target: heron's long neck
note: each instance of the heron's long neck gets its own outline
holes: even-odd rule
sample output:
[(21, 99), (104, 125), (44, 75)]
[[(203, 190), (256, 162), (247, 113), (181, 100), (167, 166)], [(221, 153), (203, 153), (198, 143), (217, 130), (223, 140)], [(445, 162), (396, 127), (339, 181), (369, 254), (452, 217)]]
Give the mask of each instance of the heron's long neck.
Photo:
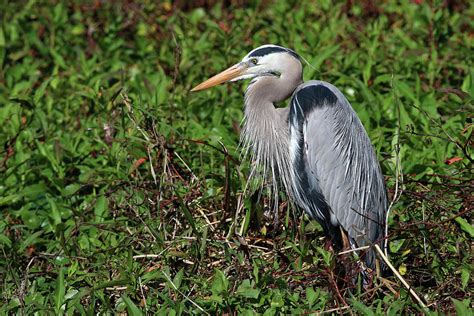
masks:
[(260, 91), (272, 91), (272, 89), (264, 89), (261, 82), (255, 82), (248, 87), (245, 96), (245, 114), (243, 127), (241, 135), (241, 141), (245, 149), (249, 154), (255, 169), (251, 173), (258, 173), (257, 168), (262, 173), (271, 177), (273, 188), (277, 194), (279, 188), (279, 184), (282, 184), (287, 193), (291, 196), (291, 181), (289, 149), (289, 129), (287, 121), (288, 109), (276, 109), (273, 103)]

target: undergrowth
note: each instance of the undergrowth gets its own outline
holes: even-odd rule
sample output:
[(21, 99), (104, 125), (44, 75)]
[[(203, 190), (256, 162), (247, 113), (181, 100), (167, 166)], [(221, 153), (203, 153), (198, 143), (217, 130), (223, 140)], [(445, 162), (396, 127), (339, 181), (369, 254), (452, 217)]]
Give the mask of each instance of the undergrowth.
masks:
[[(57, 313), (202, 314), (304, 314), (321, 312), (375, 314), (472, 312), (472, 250), (473, 226), (472, 129), (474, 85), (473, 54), (473, 6), (468, 1), (405, 1), (375, 5), (370, 2), (306, 2), (262, 1), (243, 5), (239, 0), (197, 7), (179, 2), (106, 2), (29, 1), (1, 3), (0, 46), (0, 246), (1, 314)], [(332, 82), (344, 92), (366, 127), (380, 160), (393, 206), (389, 220), (390, 260), (428, 305), (424, 311), (393, 275), (366, 290), (358, 284), (349, 291), (337, 280), (335, 254), (326, 247), (321, 227), (283, 199), (274, 215), (270, 201), (259, 193), (244, 195), (249, 163), (240, 160), (238, 142), (245, 84), (224, 85), (195, 95), (189, 88), (241, 59), (251, 49), (268, 42), (292, 48), (308, 61), (304, 77)]]

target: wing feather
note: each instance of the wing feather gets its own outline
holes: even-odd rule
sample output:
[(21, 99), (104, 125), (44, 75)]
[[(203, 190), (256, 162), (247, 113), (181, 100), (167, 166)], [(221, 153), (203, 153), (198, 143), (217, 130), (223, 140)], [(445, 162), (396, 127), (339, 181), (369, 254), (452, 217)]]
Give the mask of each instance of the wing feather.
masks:
[[(298, 178), (295, 184), (300, 186), (298, 191), (303, 193), (296, 196), (299, 205), (325, 225), (330, 221), (332, 228), (343, 227), (352, 242), (360, 247), (376, 242), (383, 246), (385, 219), (388, 203), (383, 177), (371, 142), (362, 124), (347, 100), (339, 90), (328, 83), (319, 81), (311, 81), (298, 88), (293, 97), (290, 110), (290, 137), (305, 144), (304, 149), (292, 154), (294, 171)], [(366, 256), (366, 263), (373, 268), (375, 255), (370, 252)], [(314, 200), (319, 194), (319, 199), (324, 199), (325, 204)]]

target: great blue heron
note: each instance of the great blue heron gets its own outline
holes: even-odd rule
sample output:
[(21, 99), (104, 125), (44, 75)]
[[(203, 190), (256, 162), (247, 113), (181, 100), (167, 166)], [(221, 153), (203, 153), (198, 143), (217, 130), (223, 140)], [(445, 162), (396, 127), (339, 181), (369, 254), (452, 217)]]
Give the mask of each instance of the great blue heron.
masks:
[[(344, 247), (369, 248), (359, 254), (368, 268), (374, 269), (376, 258), (373, 245), (377, 244), (384, 250), (386, 246), (385, 222), (388, 205), (383, 176), (372, 145), (362, 124), (344, 95), (334, 86), (326, 82), (313, 80), (303, 83), (302, 76), (303, 67), (300, 56), (290, 49), (274, 45), (265, 45), (252, 50), (238, 63), (198, 85), (192, 91), (206, 89), (224, 82), (245, 79), (252, 79), (246, 91), (244, 121), (241, 137), (243, 144), (250, 149), (252, 160), (269, 173), (273, 180), (274, 187), (281, 183), (288, 196), (321, 224), (324, 230), (338, 250)], [(291, 97), (289, 107), (277, 108), (274, 104)]]

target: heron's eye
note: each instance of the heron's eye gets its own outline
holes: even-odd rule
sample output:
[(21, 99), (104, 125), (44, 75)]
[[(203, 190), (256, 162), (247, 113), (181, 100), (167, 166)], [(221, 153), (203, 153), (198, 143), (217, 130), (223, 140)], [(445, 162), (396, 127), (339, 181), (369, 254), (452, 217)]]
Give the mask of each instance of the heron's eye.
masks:
[(250, 59), (250, 61), (253, 65), (257, 65), (258, 61), (258, 59), (257, 58), (254, 58)]

